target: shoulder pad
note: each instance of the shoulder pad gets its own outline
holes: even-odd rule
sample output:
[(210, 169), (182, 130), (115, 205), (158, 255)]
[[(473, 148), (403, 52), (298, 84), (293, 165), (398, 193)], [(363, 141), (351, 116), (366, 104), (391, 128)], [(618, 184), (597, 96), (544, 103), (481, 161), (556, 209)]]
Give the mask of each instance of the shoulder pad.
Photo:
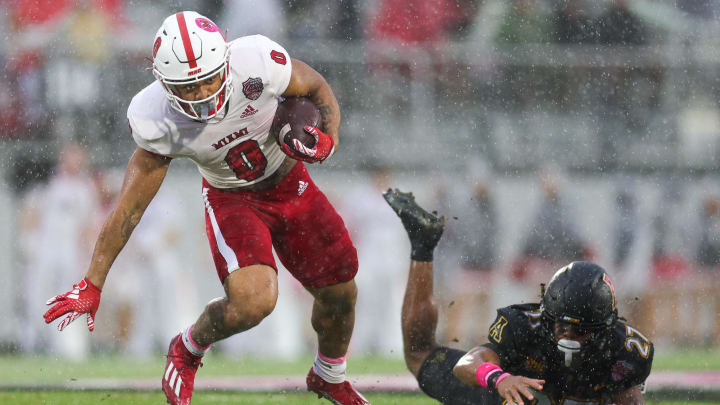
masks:
[(628, 325), (621, 321), (617, 321), (614, 330), (614, 345), (611, 349), (614, 354), (610, 366), (611, 385), (614, 391), (621, 392), (631, 387), (644, 384), (651, 370), (652, 362), (654, 354), (654, 348), (652, 343), (636, 329)]
[(621, 347), (616, 348), (625, 355), (621, 356), (629, 360), (636, 359), (641, 362), (648, 361), (652, 362), (654, 347), (651, 341), (640, 331), (628, 324), (622, 321), (617, 321), (614, 327), (614, 336), (616, 344)]
[(131, 101), (127, 113), (127, 117), (132, 129), (134, 135), (148, 140), (157, 139), (164, 135), (164, 131), (159, 131), (160, 123), (166, 120), (164, 113), (167, 100), (159, 82), (155, 81), (137, 94)]
[(498, 314), (501, 314), (520, 323), (530, 323), (532, 328), (533, 328), (539, 325), (540, 317), (540, 313), (539, 304), (528, 303), (530, 304), (518, 304), (498, 309)]
[(530, 305), (513, 305), (506, 307), (497, 309), (497, 317), (490, 330), (491, 338), (494, 330), (497, 333), (510, 333), (521, 339), (531, 339), (531, 335), (534, 335), (534, 330), (540, 326), (540, 314), (537, 310), (537, 306), (533, 307), (531, 303)]

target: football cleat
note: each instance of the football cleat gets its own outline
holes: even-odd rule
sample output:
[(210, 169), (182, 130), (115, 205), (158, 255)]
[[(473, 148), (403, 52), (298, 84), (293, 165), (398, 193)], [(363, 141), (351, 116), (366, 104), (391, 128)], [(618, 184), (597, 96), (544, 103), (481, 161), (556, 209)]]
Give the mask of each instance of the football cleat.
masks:
[(407, 193), (402, 192), (397, 189), (388, 189), (383, 195), (384, 198), (399, 217), (410, 239), (413, 251), (430, 252), (434, 249), (443, 233), (445, 221), (445, 217), (438, 217), (435, 212), (429, 213), (417, 204), (414, 196), (411, 192)]
[(324, 398), (336, 405), (370, 405), (370, 402), (354, 389), (348, 381), (336, 384), (327, 382), (317, 375), (311, 367), (306, 379), (308, 390), (317, 394), (319, 398)]
[(164, 375), (162, 381), (162, 389), (166, 396), (168, 403), (172, 405), (190, 405), (194, 387), (194, 379), (198, 368), (202, 365), (201, 358), (190, 353), (183, 343), (181, 334), (179, 334), (171, 340), (167, 356), (167, 361)]

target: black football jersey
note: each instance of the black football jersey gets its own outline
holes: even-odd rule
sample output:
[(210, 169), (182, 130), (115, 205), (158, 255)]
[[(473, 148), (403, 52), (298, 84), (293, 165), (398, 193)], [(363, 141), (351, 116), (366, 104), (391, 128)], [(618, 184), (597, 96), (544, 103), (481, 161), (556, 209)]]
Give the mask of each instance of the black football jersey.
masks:
[(565, 366), (564, 355), (558, 348), (548, 333), (542, 330), (539, 304), (521, 304), (498, 309), (495, 321), (489, 329), (488, 342), (484, 345), (497, 353), (501, 360), (501, 367), (510, 374), (545, 380), (543, 392), (555, 404), (590, 403), (603, 404), (608, 402), (613, 396), (634, 386), (643, 385), (650, 372), (654, 351), (653, 344), (638, 331), (621, 320), (616, 322), (600, 349), (589, 347), (583, 354), (582, 361), (578, 367), (572, 369)]

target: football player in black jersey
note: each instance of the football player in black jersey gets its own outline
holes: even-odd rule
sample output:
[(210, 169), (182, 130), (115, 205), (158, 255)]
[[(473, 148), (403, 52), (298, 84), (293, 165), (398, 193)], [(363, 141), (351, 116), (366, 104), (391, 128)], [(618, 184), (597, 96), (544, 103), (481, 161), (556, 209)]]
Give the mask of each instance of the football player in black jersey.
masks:
[(651, 342), (618, 316), (614, 287), (607, 274), (600, 266), (587, 262), (573, 262), (557, 271), (542, 294), (541, 303), (513, 305), (497, 310), (497, 317), (489, 329), (488, 342), (466, 352), (438, 345), (435, 338), (438, 315), (433, 299), (433, 251), (443, 232), (444, 218), (427, 212), (416, 203), (412, 194), (395, 190), (384, 192), (384, 197), (400, 218), (411, 242), (411, 264), (402, 310), (402, 327), (406, 365), (417, 379), (420, 387), (427, 395), (449, 405), (482, 404), (618, 404), (644, 404), (643, 385), (650, 372), (654, 349)]

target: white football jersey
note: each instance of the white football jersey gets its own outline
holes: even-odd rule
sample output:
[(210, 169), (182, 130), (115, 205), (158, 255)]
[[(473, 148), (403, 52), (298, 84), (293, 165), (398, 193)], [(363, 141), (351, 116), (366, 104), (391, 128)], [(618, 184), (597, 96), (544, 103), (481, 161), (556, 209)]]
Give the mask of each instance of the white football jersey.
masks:
[(267, 178), (278, 169), (286, 157), (269, 132), (280, 97), (289, 84), (291, 73), (291, 60), (284, 48), (260, 34), (238, 38), (230, 43), (230, 65), (234, 89), (229, 99), (227, 112), (223, 118), (215, 118), (203, 123), (184, 116), (171, 108), (161, 83), (157, 80), (139, 92), (132, 100), (128, 109), (127, 116), (133, 137), (138, 146), (153, 153), (174, 158), (185, 157), (195, 161), (201, 174), (214, 188), (237, 188), (257, 183)]

